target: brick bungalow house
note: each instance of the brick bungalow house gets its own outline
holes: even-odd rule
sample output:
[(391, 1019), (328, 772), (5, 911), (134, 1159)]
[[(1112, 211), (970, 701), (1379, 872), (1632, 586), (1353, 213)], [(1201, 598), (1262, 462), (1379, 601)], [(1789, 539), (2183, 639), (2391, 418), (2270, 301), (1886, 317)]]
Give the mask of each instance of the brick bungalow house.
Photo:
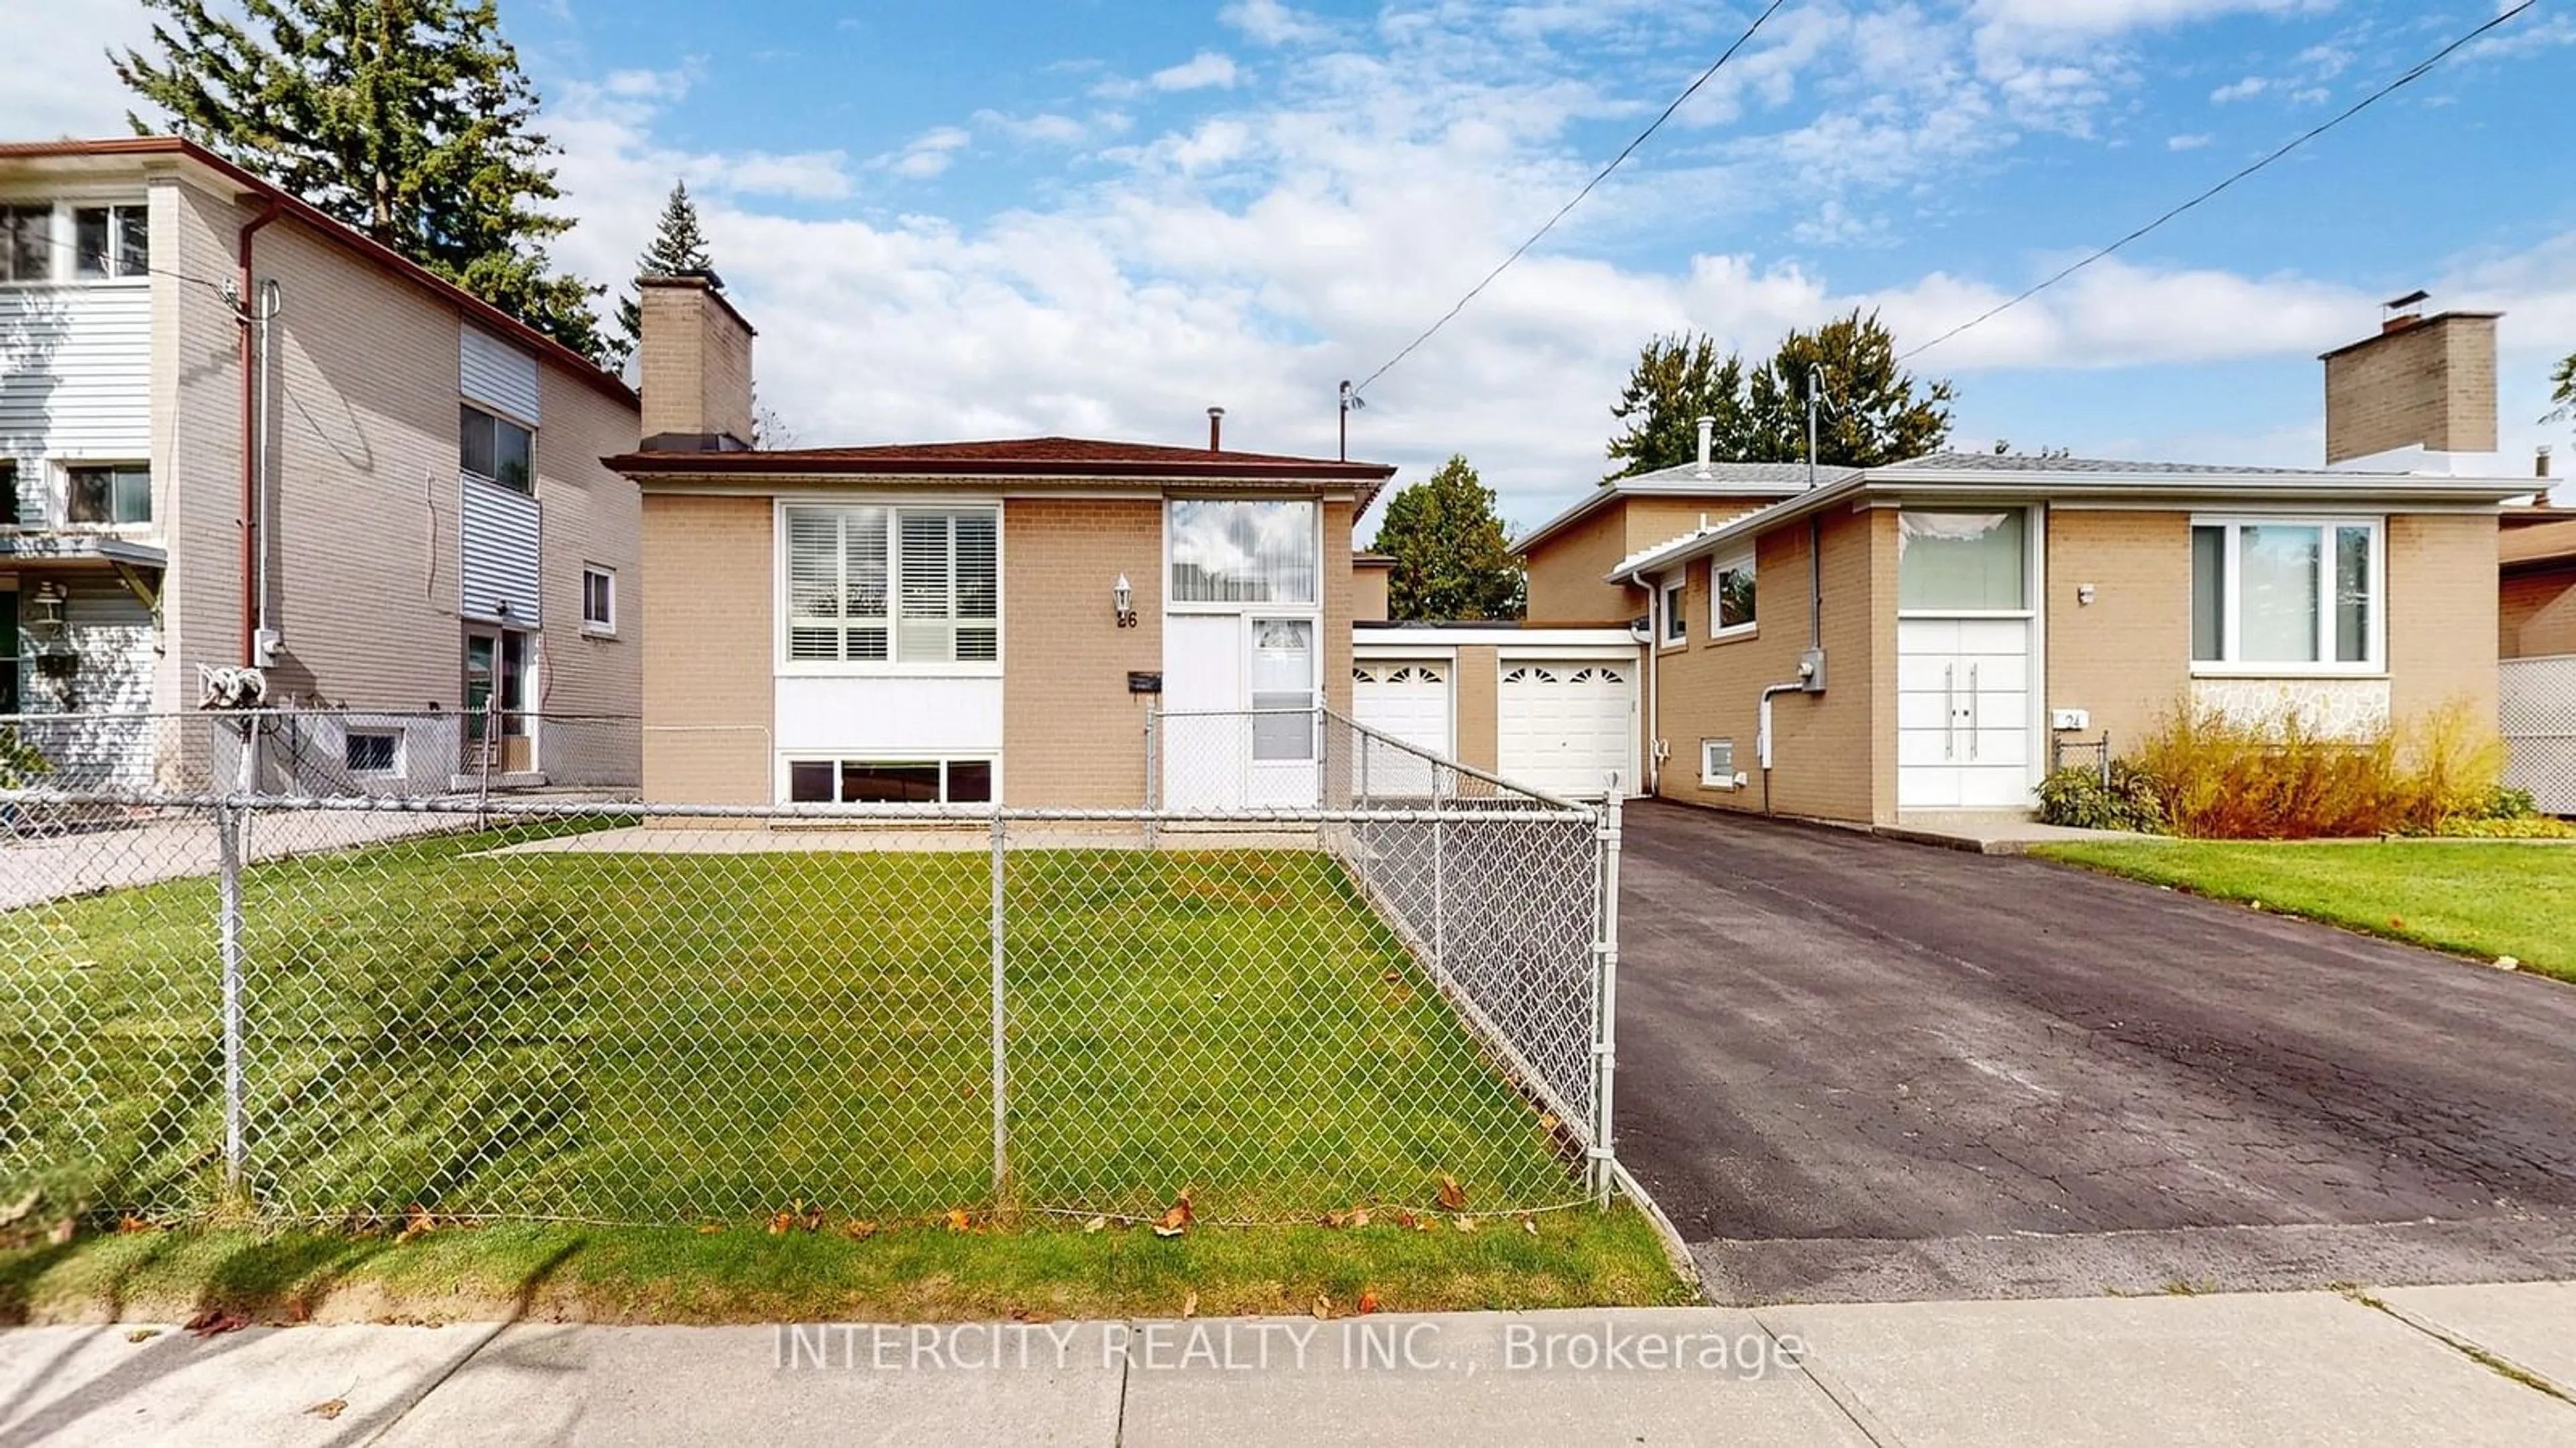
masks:
[(1310, 719), (1250, 710), (1351, 709), (1352, 521), (1394, 471), (1379, 465), (1225, 450), (1214, 414), (1206, 448), (1060, 438), (765, 451), (749, 449), (751, 328), (705, 277), (648, 281), (643, 290), (644, 443), (607, 461), (641, 491), (646, 603), (644, 786), (648, 799), (699, 802), (932, 802), (1130, 808), (1148, 801), (1146, 712), (1163, 709), (1161, 800), (1177, 806), (1312, 805), (1317, 797), (1319, 740)]
[[(1888, 825), (1911, 811), (2030, 808), (2057, 738), (2132, 744), (2181, 704), (2276, 716), (2292, 709), (2327, 727), (2359, 728), (2456, 703), (2492, 720), (2497, 702), (2497, 515), (2501, 501), (2533, 490), (2495, 459), (2494, 315), (2399, 312), (2378, 335), (2327, 356), (2329, 467), (2300, 469), (1941, 454), (1883, 468), (1841, 471), (1751, 510), (1709, 521), (1629, 554), (1603, 572), (1553, 524), (1530, 552), (1532, 598), (1599, 597), (1603, 582), (1642, 606), (1651, 639), (1640, 716), (1649, 792), (1698, 804)], [(1603, 517), (1637, 513), (1632, 499), (1587, 500)]]

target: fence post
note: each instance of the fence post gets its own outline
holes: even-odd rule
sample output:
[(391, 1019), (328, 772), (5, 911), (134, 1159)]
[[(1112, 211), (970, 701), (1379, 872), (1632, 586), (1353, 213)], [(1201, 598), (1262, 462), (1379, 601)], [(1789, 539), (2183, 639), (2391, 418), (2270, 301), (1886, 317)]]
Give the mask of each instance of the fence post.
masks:
[(251, 816), (248, 798), (257, 789), (259, 716), (245, 713), (237, 721), (242, 741), (233, 800), (218, 805), (215, 818), (219, 860), (219, 942), (221, 970), (224, 1166), (227, 1189), (242, 1192), (246, 1178), (245, 1042), (243, 873), (249, 842)]
[(989, 940), (990, 970), (990, 1034), (992, 1106), (992, 1175), (993, 1207), (998, 1213), (1007, 1203), (1008, 1156), (1007, 1151), (1007, 1073), (1005, 1015), (1005, 894), (1006, 846), (1005, 819), (998, 801), (992, 813)]
[(1619, 910), (1619, 871), (1622, 827), (1622, 801), (1618, 784), (1613, 781), (1597, 833), (1598, 928), (1593, 950), (1595, 961), (1595, 1114), (1590, 1151), (1594, 1164), (1599, 1205), (1606, 1209), (1610, 1204), (1615, 1164), (1613, 1092), (1615, 1072)]
[(1144, 800), (1147, 817), (1144, 823), (1145, 845), (1150, 850), (1158, 846), (1158, 816), (1160, 811), (1161, 735), (1161, 709), (1149, 702), (1146, 712), (1145, 735), (1145, 791)]
[(1363, 809), (1371, 802), (1371, 737), (1363, 732), (1357, 734), (1358, 746), (1358, 781), (1357, 802)]
[(1445, 974), (1447, 962), (1445, 947), (1447, 904), (1445, 861), (1445, 820), (1443, 783), (1451, 773), (1446, 765), (1435, 763), (1432, 768), (1433, 782), (1432, 814), (1433, 898), (1432, 964)]

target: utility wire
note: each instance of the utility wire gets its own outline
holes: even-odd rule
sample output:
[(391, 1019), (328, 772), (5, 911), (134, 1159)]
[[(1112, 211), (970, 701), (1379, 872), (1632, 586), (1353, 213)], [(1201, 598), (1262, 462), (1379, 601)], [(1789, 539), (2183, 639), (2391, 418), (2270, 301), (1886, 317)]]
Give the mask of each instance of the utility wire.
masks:
[[(203, 277), (181, 270), (148, 264), (139, 268), (119, 271), (114, 278), (75, 276), (75, 282), (121, 279), (140, 274), (164, 276), (205, 286), (220, 291), (234, 284), (232, 280)], [(49, 227), (45, 233), (30, 238), (27, 233), (0, 231), (0, 245), (26, 239), (32, 239), (57, 250), (74, 251), (79, 247), (78, 239), (56, 236)], [(116, 244), (110, 241), (110, 251)]]
[(1434, 336), (1542, 239), (1638, 150), (1760, 31), (1786, 0), (1773, 0), (1732, 44), (1677, 97), (1652, 122), (1526, 240), (1464, 294), (1456, 304), (1385, 363), (1348, 390), (1352, 400)]
[(2523, 0), (2458, 38), (2343, 111), (2151, 221), (1975, 317), (1897, 356), (1901, 363), (1953, 339), (2014, 308), (2146, 236), (2205, 203), (2346, 122), (2398, 90), (2422, 78), (2462, 48), (2529, 11), (2539, 0)]

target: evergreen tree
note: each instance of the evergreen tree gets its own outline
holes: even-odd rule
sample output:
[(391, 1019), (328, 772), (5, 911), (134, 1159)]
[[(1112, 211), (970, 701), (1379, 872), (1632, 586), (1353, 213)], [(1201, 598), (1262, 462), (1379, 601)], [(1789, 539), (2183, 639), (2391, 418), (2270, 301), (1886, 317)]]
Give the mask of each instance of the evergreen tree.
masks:
[[(156, 14), (151, 56), (131, 49), (109, 57), (119, 78), (178, 134), (206, 147), (594, 359), (603, 349), (591, 300), (603, 290), (552, 271), (545, 243), (571, 228), (571, 220), (542, 208), (559, 198), (549, 139), (532, 129), (537, 99), (499, 25), (492, 0), (243, 0), (218, 7), (213, 0), (144, 0)], [(154, 129), (140, 114), (128, 114), (138, 133)]]
[[(682, 181), (675, 181), (660, 217), (653, 240), (638, 258), (636, 276), (668, 276), (684, 272), (710, 269), (710, 259), (697, 210)], [(640, 296), (631, 286), (620, 297), (616, 321), (618, 336), (610, 341), (614, 360), (621, 365), (641, 343)]]
[(1504, 528), (1495, 510), (1496, 497), (1464, 457), (1455, 455), (1428, 479), (1406, 487), (1391, 500), (1373, 547), (1395, 559), (1390, 581), (1390, 617), (1404, 621), (1517, 619), (1526, 611), (1526, 577), (1510, 550)]
[(1739, 355), (1719, 357), (1714, 339), (1704, 334), (1658, 336), (1645, 347), (1612, 413), (1628, 425), (1608, 446), (1608, 456), (1621, 464), (1604, 481), (1697, 461), (1697, 419), (1703, 415), (1716, 418), (1715, 456), (1736, 457), (1744, 451), (1744, 363)]
[(1876, 316), (1856, 310), (1811, 332), (1791, 330), (1772, 357), (1752, 367), (1738, 354), (1719, 355), (1714, 339), (1700, 333), (1657, 338), (1645, 348), (1612, 414), (1629, 424), (1608, 446), (1608, 456), (1626, 462), (1611, 479), (1697, 461), (1697, 417), (1716, 418), (1712, 457), (1723, 461), (1800, 462), (1807, 456), (1807, 378), (1819, 374), (1818, 461), (1822, 466), (1874, 467), (1935, 451), (1949, 439), (1954, 391), (1947, 379), (1921, 383), (1898, 366), (1893, 337)]

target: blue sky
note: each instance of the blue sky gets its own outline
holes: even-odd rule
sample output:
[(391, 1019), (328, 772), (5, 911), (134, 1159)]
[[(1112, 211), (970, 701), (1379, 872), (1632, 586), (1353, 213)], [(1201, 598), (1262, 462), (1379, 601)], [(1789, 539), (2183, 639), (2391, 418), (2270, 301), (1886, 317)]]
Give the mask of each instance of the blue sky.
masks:
[[(1243, 0), (845, 5), (504, 0), (502, 17), (545, 96), (578, 227), (558, 256), (596, 279), (625, 270), (675, 174), (701, 195), (719, 267), (759, 326), (762, 393), (808, 444), (1059, 431), (1187, 441), (1219, 402), (1236, 446), (1329, 452), (1334, 382), (1373, 370), (1574, 190), (1744, 26), (1754, 7), (1631, 0), (1400, 0), (1378, 5)], [(1440, 337), (1375, 386), (1352, 450), (1420, 471), (1462, 450), (1504, 491), (1507, 516), (1535, 522), (1598, 477), (1610, 402), (1638, 346), (1657, 331), (1700, 327), (1750, 351), (1849, 306), (1878, 306), (1908, 344), (1944, 330), (2317, 122), (2500, 8), (2493, 0), (1795, 0), (1626, 170)], [(2548, 358), (2576, 348), (2576, 164), (2564, 142), (2563, 88), (2576, 54), (2576, 0), (2547, 0), (2473, 53), (2081, 279), (1916, 361), (1959, 387), (1958, 438), (2192, 461), (2316, 462), (2322, 441), (2318, 352), (2375, 326), (2378, 299), (2429, 286), (2441, 304), (2505, 309), (2505, 447), (2522, 468), (2536, 442), (2576, 443), (2568, 425), (2542, 426)], [(118, 107), (101, 63), (0, 100), (0, 131), (36, 135), (113, 129)], [(128, 0), (38, 20), (75, 57), (142, 29)]]

